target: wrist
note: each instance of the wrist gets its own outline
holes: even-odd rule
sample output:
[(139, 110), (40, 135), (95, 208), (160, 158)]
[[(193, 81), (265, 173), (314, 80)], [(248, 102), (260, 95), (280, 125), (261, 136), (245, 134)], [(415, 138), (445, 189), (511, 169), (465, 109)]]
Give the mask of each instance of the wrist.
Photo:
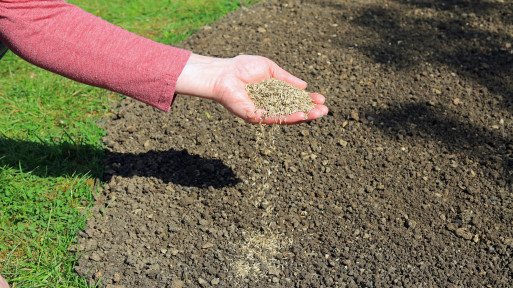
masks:
[(214, 90), (215, 84), (224, 67), (223, 63), (226, 59), (204, 56), (192, 53), (184, 68), (178, 78), (175, 89), (176, 93), (200, 97), (215, 100), (216, 96)]

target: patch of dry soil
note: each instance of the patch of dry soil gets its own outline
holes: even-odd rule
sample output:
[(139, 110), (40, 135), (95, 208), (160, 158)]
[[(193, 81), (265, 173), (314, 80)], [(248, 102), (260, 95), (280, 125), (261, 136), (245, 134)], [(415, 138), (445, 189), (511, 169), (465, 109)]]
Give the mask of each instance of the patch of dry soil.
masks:
[(388, 286), (467, 287), (471, 286), (510, 287), (513, 279), (512, 115), (513, 109), (513, 7), (510, 1), (449, 0), (445, 1), (409, 0), (344, 0), (280, 1), (272, 0), (239, 10), (193, 36), (181, 45), (200, 54), (229, 57), (243, 53), (265, 55), (309, 83), (309, 90), (326, 94), (331, 113), (318, 121), (276, 129), (274, 149), (254, 149), (258, 126), (242, 123), (215, 103), (179, 95), (169, 115), (129, 99), (121, 102), (117, 113), (107, 123), (106, 184), (77, 248), (86, 251), (75, 270), (92, 281), (101, 278), (105, 287), (377, 287)]

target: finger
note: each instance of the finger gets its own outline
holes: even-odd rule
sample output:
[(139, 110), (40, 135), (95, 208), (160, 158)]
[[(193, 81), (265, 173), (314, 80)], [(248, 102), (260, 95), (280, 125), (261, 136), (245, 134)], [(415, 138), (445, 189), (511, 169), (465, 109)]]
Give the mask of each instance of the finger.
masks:
[(295, 116), (290, 120), (296, 122), (291, 122), (287, 124), (298, 124), (311, 121), (319, 118), (323, 116), (327, 114), (327, 110), (325, 114), (324, 111), (327, 107), (323, 105), (316, 105), (315, 109), (310, 110), (307, 116), (307, 117), (302, 116), (302, 118), (295, 118), (296, 115), (292, 115)]
[(246, 117), (241, 117), (246, 121), (253, 124), (260, 124), (258, 123), (267, 124), (272, 124), (270, 123), (265, 123), (263, 122), (264, 118), (264, 112), (266, 112), (262, 109), (257, 109), (256, 111), (254, 110), (249, 111), (246, 113)]
[(298, 124), (314, 120), (326, 115), (328, 112), (328, 108), (324, 105), (318, 104), (315, 108), (310, 111), (307, 116), (304, 112), (297, 112), (287, 116), (281, 115), (283, 116), (275, 116), (267, 117), (263, 119), (258, 123), (269, 125), (275, 124), (284, 125), (289, 125)]
[(271, 77), (287, 82), (290, 84), (303, 90), (307, 88), (307, 83), (299, 78), (291, 74), (279, 66), (275, 63), (271, 61)]
[(323, 117), (324, 116), (327, 115), (329, 111), (329, 108), (326, 106), (321, 104), (317, 104), (315, 108), (317, 110), (321, 112)]
[(272, 124), (288, 125), (297, 124), (314, 120), (324, 116), (328, 114), (329, 110), (327, 106), (320, 104), (316, 104), (314, 108), (310, 110), (307, 116), (305, 117), (306, 114), (303, 112), (297, 112), (287, 116), (283, 115), (281, 116), (277, 116), (263, 117), (265, 111), (263, 109), (259, 109), (255, 112), (250, 113), (246, 114), (249, 116), (244, 120), (254, 124), (259, 124), (274, 125)]
[(323, 104), (325, 101), (325, 97), (323, 95), (316, 93), (310, 93), (310, 97), (312, 98), (313, 103), (318, 104)]
[(305, 115), (306, 116), (304, 112), (299, 112), (286, 116), (272, 116), (264, 118), (261, 122), (262, 124), (271, 125), (275, 124), (284, 125), (289, 125), (296, 124), (301, 122), (305, 119)]

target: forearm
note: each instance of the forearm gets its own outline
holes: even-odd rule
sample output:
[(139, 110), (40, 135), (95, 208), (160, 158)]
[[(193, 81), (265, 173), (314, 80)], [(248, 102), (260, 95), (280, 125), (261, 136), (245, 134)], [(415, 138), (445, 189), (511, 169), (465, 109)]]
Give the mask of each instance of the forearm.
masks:
[(58, 0), (35, 1), (0, 1), (0, 41), (4, 42), (14, 53), (37, 66), (83, 83), (111, 90), (137, 99), (167, 112), (173, 99), (178, 78), (190, 55), (190, 52), (155, 42), (122, 29), (88, 13), (77, 7)]

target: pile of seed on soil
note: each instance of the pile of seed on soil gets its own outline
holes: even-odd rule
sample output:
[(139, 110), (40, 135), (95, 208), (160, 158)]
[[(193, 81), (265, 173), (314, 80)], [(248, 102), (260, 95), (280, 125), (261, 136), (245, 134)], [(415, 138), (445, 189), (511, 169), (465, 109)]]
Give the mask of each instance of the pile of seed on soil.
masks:
[(309, 93), (281, 80), (272, 78), (257, 83), (245, 85), (250, 98), (254, 101), (257, 109), (264, 109), (264, 117), (290, 115), (299, 112), (304, 112), (306, 114), (315, 107), (309, 94)]

